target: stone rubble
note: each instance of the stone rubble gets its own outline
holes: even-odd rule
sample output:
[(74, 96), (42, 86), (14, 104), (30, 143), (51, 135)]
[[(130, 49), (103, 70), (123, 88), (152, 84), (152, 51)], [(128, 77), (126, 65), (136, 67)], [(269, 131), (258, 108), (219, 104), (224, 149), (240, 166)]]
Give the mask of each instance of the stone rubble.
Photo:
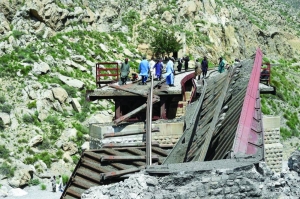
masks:
[(186, 172), (181, 172), (161, 177), (150, 176), (143, 172), (135, 174), (131, 176), (123, 182), (91, 188), (83, 193), (81, 198), (86, 199), (107, 199), (169, 199), (178, 198), (182, 199), (193, 198), (212, 198), (210, 199), (223, 198), (237, 199), (244, 198), (300, 198), (300, 178), (297, 172), (293, 171), (284, 171), (279, 174), (273, 172), (264, 162), (260, 162), (259, 165), (242, 168), (206, 171)]

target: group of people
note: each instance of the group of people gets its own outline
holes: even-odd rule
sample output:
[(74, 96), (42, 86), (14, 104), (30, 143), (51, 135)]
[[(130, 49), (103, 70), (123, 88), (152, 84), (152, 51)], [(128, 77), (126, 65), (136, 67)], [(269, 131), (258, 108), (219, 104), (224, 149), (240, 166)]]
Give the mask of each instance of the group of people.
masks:
[[(164, 66), (162, 60), (163, 59), (156, 59), (158, 60), (154, 61), (153, 57), (149, 63), (145, 56), (143, 56), (143, 58), (139, 65), (138, 71), (139, 69), (139, 74), (141, 77), (141, 85), (145, 85), (147, 84), (146, 82), (149, 76), (153, 74), (150, 72), (154, 70), (155, 71), (155, 75), (160, 82), (161, 79)], [(121, 84), (124, 85), (126, 84), (127, 79), (130, 72), (130, 65), (128, 61), (128, 58), (126, 58), (124, 62), (121, 65), (120, 72)], [(173, 71), (174, 73), (173, 64), (171, 68), (170, 64), (172, 64), (168, 62), (167, 67), (166, 66), (167, 71)], [(131, 79), (136, 80), (137, 78), (137, 74), (132, 74), (136, 76)], [(173, 59), (172, 63), (174, 63), (175, 60)], [(172, 84), (169, 85), (172, 86)]]
[(162, 77), (167, 78), (166, 79), (166, 83), (170, 86), (174, 86), (174, 65), (175, 59), (171, 57), (168, 62), (166, 66), (166, 73), (162, 76), (162, 74), (164, 66), (162, 60), (163, 59), (157, 59), (156, 62), (152, 58), (150, 62), (148, 62), (145, 56), (144, 56), (142, 61), (140, 62), (139, 67), (139, 73), (141, 77), (142, 83), (140, 84), (145, 85), (148, 77), (150, 73), (151, 76), (151, 71), (155, 71), (154, 75), (156, 76), (158, 81), (160, 81)]
[(207, 74), (208, 66), (208, 61), (206, 56), (205, 55), (200, 65), (200, 62), (199, 61), (201, 60), (197, 59), (196, 58), (195, 69), (195, 79), (198, 75), (198, 80), (200, 80), (201, 74), (202, 73), (203, 78), (205, 78)]
[[(57, 189), (56, 184), (56, 178), (54, 175), (51, 179), (52, 189), (53, 192), (56, 192), (56, 187)], [(59, 182), (58, 187), (59, 191), (63, 192), (63, 188), (64, 184), (63, 186), (63, 180), (61, 175), (57, 176), (59, 177)]]
[[(148, 62), (145, 55), (143, 58), (139, 65), (138, 71), (141, 78), (141, 85), (146, 85), (146, 82), (149, 76), (151, 76), (151, 71), (155, 70), (154, 75), (158, 78), (156, 79), (160, 81), (162, 77), (166, 78), (166, 83), (170, 86), (174, 86), (174, 76), (175, 72), (174, 67), (175, 60), (172, 56), (168, 61), (166, 67), (166, 72), (163, 76), (162, 74), (164, 66), (162, 59), (157, 59), (155, 62), (153, 58)], [(204, 56), (200, 64), (200, 59), (196, 59), (195, 66), (195, 79), (198, 75), (198, 80), (200, 80), (201, 74), (204, 79), (207, 75), (208, 67), (208, 61), (206, 56)], [(121, 80), (122, 85), (126, 84), (127, 79), (130, 71), (130, 65), (127, 57), (121, 65), (121, 70), (120, 74)], [(184, 56), (186, 57), (179, 58), (177, 68), (180, 73), (184, 63), (184, 70), (186, 71), (188, 70), (189, 62), (190, 61), (189, 56)], [(218, 72), (223, 73), (228, 66), (229, 66), (221, 56), (219, 59)], [(134, 75), (133, 80), (137, 80), (137, 74), (132, 74)]]
[(188, 70), (189, 62), (190, 61), (189, 56), (184, 56), (186, 57), (178, 58), (178, 67), (177, 65), (178, 72), (181, 72), (181, 70), (184, 63), (184, 68), (186, 72)]

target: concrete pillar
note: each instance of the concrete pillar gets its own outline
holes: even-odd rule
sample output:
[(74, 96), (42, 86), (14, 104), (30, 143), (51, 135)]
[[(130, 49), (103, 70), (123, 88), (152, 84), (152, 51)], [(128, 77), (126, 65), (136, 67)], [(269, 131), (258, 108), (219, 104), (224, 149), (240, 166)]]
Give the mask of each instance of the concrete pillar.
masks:
[(268, 166), (276, 173), (280, 173), (282, 169), (283, 148), (283, 146), (280, 142), (280, 117), (278, 116), (263, 116), (264, 139), (265, 145), (265, 161)]

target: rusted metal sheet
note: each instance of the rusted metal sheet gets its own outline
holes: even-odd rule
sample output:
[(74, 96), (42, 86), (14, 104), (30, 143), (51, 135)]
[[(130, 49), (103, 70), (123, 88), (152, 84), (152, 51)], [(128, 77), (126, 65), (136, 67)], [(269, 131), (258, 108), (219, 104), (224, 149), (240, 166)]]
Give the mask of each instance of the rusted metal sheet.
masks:
[[(105, 162), (105, 161), (109, 162), (120, 161), (124, 161), (137, 160), (144, 161), (146, 160), (146, 156), (138, 156), (134, 155), (136, 156), (104, 156), (101, 158), (101, 162)], [(159, 159), (158, 156), (153, 156), (152, 158), (153, 160), (157, 160)]]
[[(256, 52), (256, 55), (252, 71), (244, 100), (241, 115), (240, 117), (233, 148), (234, 154), (243, 154), (247, 155), (256, 154), (258, 148), (252, 145), (258, 143), (258, 138), (252, 130), (252, 126), (256, 109), (255, 111), (255, 106), (259, 97), (259, 89), (260, 73), (262, 61), (262, 55), (263, 57), (262, 51), (258, 48)], [(253, 139), (250, 141), (251, 137)]]
[[(129, 174), (137, 172), (146, 167), (145, 158), (145, 147), (131, 147), (129, 148), (115, 148), (111, 149), (107, 148), (97, 150), (85, 151), (82, 155), (71, 176), (61, 197), (61, 199), (79, 199), (84, 191), (93, 186), (97, 186), (111, 183), (112, 182), (120, 181), (124, 177)], [(153, 162), (160, 165), (162, 161), (159, 159), (164, 159), (167, 155), (167, 151), (157, 147), (153, 146), (152, 150)], [(111, 156), (114, 156), (114, 159), (110, 159)], [(118, 159), (118, 162), (114, 161)]]

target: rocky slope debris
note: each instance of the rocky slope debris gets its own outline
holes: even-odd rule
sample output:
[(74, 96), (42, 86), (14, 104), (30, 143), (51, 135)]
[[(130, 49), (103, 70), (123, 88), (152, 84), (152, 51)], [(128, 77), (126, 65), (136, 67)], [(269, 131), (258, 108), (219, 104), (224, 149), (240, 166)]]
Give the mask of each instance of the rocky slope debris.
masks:
[(81, 197), (85, 199), (97, 198), (124, 199), (146, 199), (179, 198), (233, 198), (292, 198), (299, 197), (300, 191), (300, 178), (295, 171), (285, 171), (280, 174), (275, 174), (266, 166), (264, 162), (260, 162), (257, 170), (254, 165), (246, 167), (233, 169), (234, 170), (216, 170), (204, 172), (182, 172), (162, 177), (158, 177), (146, 175), (143, 173), (133, 175), (128, 179), (123, 182), (111, 185), (95, 187), (93, 187), (86, 191)]
[(300, 174), (300, 150), (295, 150), (297, 151), (294, 151), (288, 161), (288, 166), (290, 169), (291, 170), (298, 172), (299, 176)]

